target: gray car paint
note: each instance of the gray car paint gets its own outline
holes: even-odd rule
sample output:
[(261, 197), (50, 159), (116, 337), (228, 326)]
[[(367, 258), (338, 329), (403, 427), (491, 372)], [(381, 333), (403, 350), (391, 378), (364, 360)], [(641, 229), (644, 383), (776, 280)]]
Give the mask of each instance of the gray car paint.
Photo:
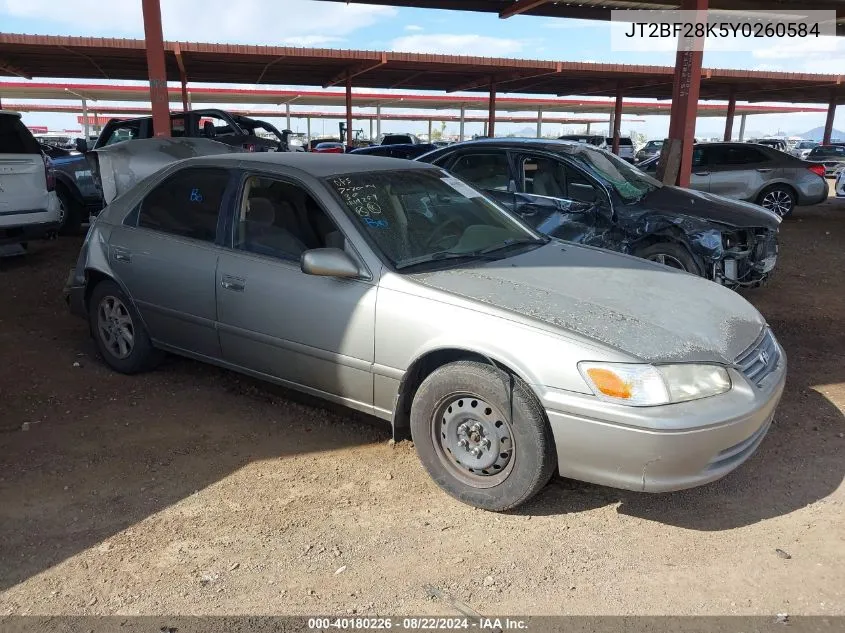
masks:
[[(601, 452), (588, 463), (561, 463), (561, 473), (582, 479), (643, 490), (667, 490), (706, 482), (738, 466), (748, 455), (717, 471), (692, 471), (676, 458), (686, 450), (674, 439), (656, 435), (619, 461), (613, 452), (623, 450), (626, 434), (636, 429), (697, 431), (688, 448), (704, 459), (765, 428), (782, 390), (786, 372), (785, 356), (763, 387), (752, 387), (732, 366), (737, 355), (757, 343), (766, 325), (761, 315), (740, 296), (713, 283), (639, 259), (594, 248), (553, 242), (534, 251), (489, 263), (430, 273), (400, 274), (387, 267), (320, 179), (357, 171), (423, 169), (443, 171), (429, 165), (379, 157), (308, 154), (246, 155), (195, 158), (167, 167), (115, 200), (92, 225), (69, 283), (71, 308), (85, 316), (85, 283), (94, 273), (117, 280), (140, 310), (154, 342), (159, 347), (288, 386), (403, 424), (404, 380), (418, 361), (439, 350), (472, 352), (511, 369), (530, 385), (547, 412), (558, 443), (559, 460)], [(238, 168), (288, 179), (306, 188), (324, 207), (346, 237), (347, 251), (361, 265), (360, 279), (339, 279), (306, 275), (293, 263), (238, 252), (224, 245), (205, 244), (188, 249), (185, 241), (125, 222), (143, 196), (176, 169), (201, 165)], [(576, 367), (580, 360), (615, 362), (716, 362), (730, 368), (735, 387), (726, 394), (701, 401), (641, 409), (603, 402), (594, 397)], [(647, 485), (644, 465), (673, 445), (669, 470)], [(621, 434), (619, 446), (595, 446), (595, 441), (611, 427)], [(579, 421), (578, 442), (561, 445), (576, 427), (560, 421), (563, 414)], [(238, 283), (224, 288), (224, 277)]]

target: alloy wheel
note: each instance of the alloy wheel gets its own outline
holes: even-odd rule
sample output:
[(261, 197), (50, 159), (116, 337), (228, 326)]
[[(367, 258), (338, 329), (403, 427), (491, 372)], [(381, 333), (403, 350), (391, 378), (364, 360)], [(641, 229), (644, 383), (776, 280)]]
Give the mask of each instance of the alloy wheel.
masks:
[(117, 359), (125, 359), (131, 354), (134, 347), (135, 330), (132, 318), (126, 306), (119, 298), (107, 295), (100, 301), (97, 311), (97, 333), (108, 352)]
[(762, 201), (762, 206), (774, 212), (781, 217), (787, 215), (792, 209), (794, 202), (791, 195), (788, 192), (778, 189), (766, 193)]

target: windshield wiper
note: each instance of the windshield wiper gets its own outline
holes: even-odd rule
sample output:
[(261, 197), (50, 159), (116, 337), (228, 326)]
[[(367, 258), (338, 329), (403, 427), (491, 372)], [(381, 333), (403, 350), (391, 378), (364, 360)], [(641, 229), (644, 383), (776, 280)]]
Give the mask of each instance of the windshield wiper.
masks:
[(459, 259), (480, 259), (492, 261), (498, 258), (492, 257), (487, 257), (484, 253), (478, 252), (468, 252), (460, 253), (448, 251), (439, 251), (437, 252), (428, 254), (402, 261), (401, 263), (395, 265), (396, 270), (400, 270), (420, 264), (446, 260)]
[(543, 245), (547, 244), (552, 239), (546, 236), (534, 238), (535, 237), (527, 238), (509, 239), (477, 251), (473, 251), (474, 254), (481, 255), (485, 255), (500, 250), (514, 246), (530, 244)]

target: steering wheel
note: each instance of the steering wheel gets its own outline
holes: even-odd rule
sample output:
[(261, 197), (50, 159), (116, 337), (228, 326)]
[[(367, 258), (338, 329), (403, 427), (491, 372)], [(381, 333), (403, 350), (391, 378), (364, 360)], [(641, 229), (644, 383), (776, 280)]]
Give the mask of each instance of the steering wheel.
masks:
[(446, 230), (450, 225), (455, 225), (460, 229), (460, 220), (454, 217), (451, 217), (436, 227), (425, 241), (425, 247), (428, 247), (441, 243), (445, 237), (457, 236), (456, 237), (460, 238), (460, 236), (456, 234), (447, 235)]

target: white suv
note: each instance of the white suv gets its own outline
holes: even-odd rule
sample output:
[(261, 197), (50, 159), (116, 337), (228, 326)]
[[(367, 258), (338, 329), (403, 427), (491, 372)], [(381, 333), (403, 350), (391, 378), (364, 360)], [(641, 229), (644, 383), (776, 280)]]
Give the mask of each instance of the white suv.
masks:
[(61, 206), (54, 190), (54, 178), (49, 160), (42, 152), (37, 141), (22, 122), (19, 113), (0, 110), (0, 245), (11, 244), (24, 244), (30, 240), (54, 236), (61, 221)]

